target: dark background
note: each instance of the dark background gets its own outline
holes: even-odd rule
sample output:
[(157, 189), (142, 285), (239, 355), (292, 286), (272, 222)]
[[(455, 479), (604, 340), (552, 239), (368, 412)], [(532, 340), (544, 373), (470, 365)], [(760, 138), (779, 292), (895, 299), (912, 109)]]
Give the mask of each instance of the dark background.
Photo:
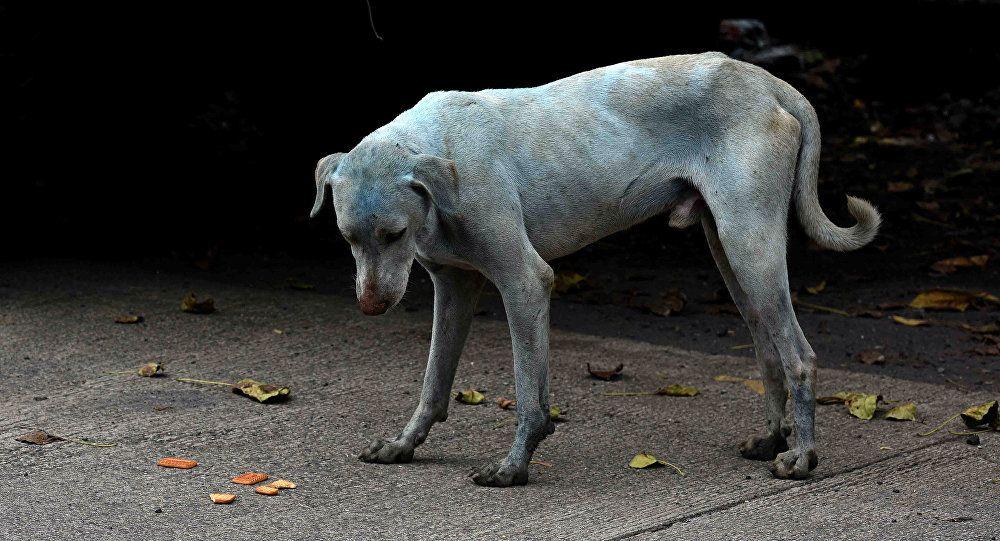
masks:
[[(0, 52), (3, 61), (0, 123), (5, 131), (0, 222), (4, 236), (4, 257), (68, 256), (125, 258), (155, 254), (190, 260), (230, 253), (289, 253), (301, 257), (347, 257), (347, 250), (330, 236), (330, 212), (316, 225), (305, 219), (313, 197), (312, 168), (319, 156), (345, 150), (432, 90), (535, 85), (590, 68), (636, 58), (719, 49), (718, 22), (726, 17), (757, 17), (765, 23), (775, 40), (821, 51), (825, 58), (844, 59), (827, 88), (810, 87), (796, 73), (782, 74), (816, 103), (827, 138), (867, 132), (874, 116), (891, 130), (914, 104), (935, 104), (935, 120), (949, 118), (949, 104), (966, 103), (960, 137), (975, 137), (996, 128), (996, 120), (974, 113), (977, 104), (996, 102), (998, 48), (995, 43), (1000, 4), (993, 2), (827, 2), (755, 5), (745, 2), (707, 2), (680, 10), (658, 7), (661, 3), (619, 2), (597, 5), (575, 2), (372, 2), (374, 25), (384, 40), (376, 39), (365, 2), (352, 0), (313, 7), (255, 7), (248, 3), (168, 3), (103, 7), (92, 4), (6, 3), (0, 8)], [(824, 165), (824, 203), (834, 216), (842, 216), (844, 185), (829, 183), (831, 169)], [(864, 100), (865, 110), (851, 107), (855, 99)], [(880, 199), (862, 186), (860, 195)]]

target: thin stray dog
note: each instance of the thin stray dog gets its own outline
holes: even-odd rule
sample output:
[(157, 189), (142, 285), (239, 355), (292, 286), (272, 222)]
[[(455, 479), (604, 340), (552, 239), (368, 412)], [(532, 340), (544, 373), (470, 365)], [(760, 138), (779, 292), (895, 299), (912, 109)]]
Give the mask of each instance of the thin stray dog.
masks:
[[(846, 205), (858, 223), (845, 229), (830, 222), (816, 196), (821, 134), (815, 110), (797, 90), (764, 70), (715, 52), (632, 61), (589, 71), (534, 88), (434, 92), (362, 140), (351, 152), (328, 155), (316, 165), (314, 217), (323, 208), (326, 185), (330, 185), (337, 223), (357, 262), (356, 293), (361, 310), (370, 316), (384, 313), (403, 297), (414, 258), (429, 271), (435, 290), (432, 342), (420, 399), (410, 421), (394, 439), (374, 441), (358, 458), (369, 463), (408, 463), (434, 423), (446, 420), (454, 376), (481, 288), (487, 279), (497, 286), (504, 302), (512, 338), (518, 424), (510, 454), (473, 474), (475, 483), (494, 487), (526, 484), (530, 459), (539, 442), (555, 430), (549, 416), (549, 314), (553, 272), (546, 262), (571, 253), (599, 239), (669, 210), (669, 225), (682, 228), (701, 221), (714, 259), (752, 335), (765, 387), (765, 430), (740, 445), (741, 454), (748, 459), (769, 460), (775, 477), (802, 479), (817, 465), (814, 432), (816, 358), (794, 315), (786, 268), (786, 224), (791, 200), (807, 235), (824, 248), (845, 251), (862, 247), (875, 237), (882, 218), (868, 201), (848, 196)], [(793, 401), (793, 423), (784, 422), (787, 392)], [(794, 425), (795, 448), (786, 443)]]

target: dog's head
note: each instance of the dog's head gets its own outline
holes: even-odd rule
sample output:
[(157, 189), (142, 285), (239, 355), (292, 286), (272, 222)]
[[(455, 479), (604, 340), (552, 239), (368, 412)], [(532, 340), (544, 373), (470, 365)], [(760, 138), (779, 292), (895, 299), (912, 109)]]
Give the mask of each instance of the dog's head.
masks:
[(348, 153), (331, 154), (318, 162), (315, 173), (316, 197), (311, 216), (315, 217), (324, 205), (326, 185), (330, 185), (338, 227), (351, 248), (357, 267), (356, 292), (360, 308), (366, 315), (379, 315), (396, 305), (404, 295), (416, 250), (416, 237), (432, 208), (443, 210), (451, 207), (457, 181), (455, 162), (430, 155), (414, 152), (399, 144), (385, 140), (367, 139)]

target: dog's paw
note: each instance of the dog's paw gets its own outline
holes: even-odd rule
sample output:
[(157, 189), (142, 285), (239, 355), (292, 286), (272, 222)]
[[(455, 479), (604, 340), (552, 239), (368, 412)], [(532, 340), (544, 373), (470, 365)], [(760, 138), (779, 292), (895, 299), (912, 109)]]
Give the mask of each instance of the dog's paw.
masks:
[(502, 461), (500, 462), (494, 462), (480, 469), (472, 475), (473, 481), (477, 484), (482, 486), (499, 487), (506, 487), (518, 485), (526, 485), (528, 478), (528, 471), (527, 467), (521, 467)]
[(375, 441), (363, 452), (358, 457), (362, 462), (387, 464), (400, 463), (407, 463), (412, 461), (414, 450), (414, 446), (408, 442), (400, 439), (390, 440), (379, 439)]
[(789, 449), (787, 441), (784, 435), (772, 434), (758, 435), (752, 436), (740, 445), (739, 449), (741, 456), (747, 459), (765, 461), (772, 460), (781, 453)]
[(803, 479), (809, 476), (811, 470), (812, 470), (818, 465), (818, 458), (815, 450), (809, 450), (804, 452), (798, 449), (793, 449), (779, 454), (771, 464), (770, 469), (774, 477), (784, 479)]

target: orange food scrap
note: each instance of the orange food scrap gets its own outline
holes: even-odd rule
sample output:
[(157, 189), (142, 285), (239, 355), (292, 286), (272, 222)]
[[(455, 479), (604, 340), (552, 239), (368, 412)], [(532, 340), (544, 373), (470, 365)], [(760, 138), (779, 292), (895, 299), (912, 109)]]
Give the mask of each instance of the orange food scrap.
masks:
[(164, 458), (158, 461), (157, 464), (162, 467), (184, 469), (191, 469), (198, 465), (197, 461), (175, 457), (167, 457), (169, 458)]
[(268, 479), (269, 477), (267, 474), (255, 472), (247, 472), (236, 477), (231, 480), (234, 483), (246, 485), (253, 485), (259, 483)]

